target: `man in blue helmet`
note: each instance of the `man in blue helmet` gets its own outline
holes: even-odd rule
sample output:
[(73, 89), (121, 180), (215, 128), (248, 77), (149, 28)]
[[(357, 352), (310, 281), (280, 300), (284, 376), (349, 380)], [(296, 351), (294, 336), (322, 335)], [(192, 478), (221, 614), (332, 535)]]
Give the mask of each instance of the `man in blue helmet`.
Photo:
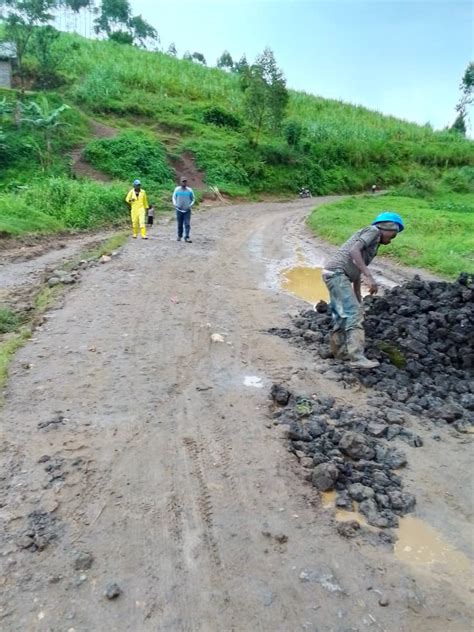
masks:
[(368, 226), (359, 230), (344, 243), (326, 265), (323, 271), (323, 278), (329, 290), (333, 325), (330, 340), (333, 357), (349, 361), (351, 368), (374, 369), (379, 363), (365, 357), (364, 353), (365, 337), (363, 325), (363, 313), (361, 291), (361, 276), (364, 275), (371, 294), (377, 294), (378, 285), (367, 267), (376, 255), (380, 244), (387, 245), (404, 229), (403, 220), (397, 213), (383, 212)]

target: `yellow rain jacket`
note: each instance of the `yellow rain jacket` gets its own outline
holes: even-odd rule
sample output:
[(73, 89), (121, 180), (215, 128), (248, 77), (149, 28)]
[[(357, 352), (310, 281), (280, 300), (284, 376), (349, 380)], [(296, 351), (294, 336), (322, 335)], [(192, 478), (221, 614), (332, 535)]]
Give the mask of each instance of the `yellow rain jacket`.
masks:
[(145, 219), (146, 211), (149, 206), (145, 190), (141, 189), (138, 195), (133, 187), (128, 193), (125, 199), (128, 204), (130, 204), (133, 235), (135, 238), (138, 233), (138, 228), (140, 228), (141, 236), (146, 237)]

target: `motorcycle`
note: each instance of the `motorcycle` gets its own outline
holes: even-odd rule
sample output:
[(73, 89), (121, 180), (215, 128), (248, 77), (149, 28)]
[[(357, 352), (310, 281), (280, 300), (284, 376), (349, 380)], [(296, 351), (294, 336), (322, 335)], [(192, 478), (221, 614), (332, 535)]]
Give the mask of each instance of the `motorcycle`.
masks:
[(303, 199), (306, 198), (311, 198), (312, 196), (310, 190), (307, 188), (301, 188), (299, 192), (299, 198)]

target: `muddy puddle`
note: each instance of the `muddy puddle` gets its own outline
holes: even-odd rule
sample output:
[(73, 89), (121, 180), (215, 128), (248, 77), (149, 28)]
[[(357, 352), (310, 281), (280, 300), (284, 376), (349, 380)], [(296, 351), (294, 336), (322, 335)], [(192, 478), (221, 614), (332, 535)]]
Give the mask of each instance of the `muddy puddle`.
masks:
[(437, 570), (452, 575), (469, 572), (471, 568), (471, 564), (468, 558), (443, 538), (442, 534), (421, 519), (405, 515), (400, 521), (399, 529), (397, 530), (398, 538), (394, 550), (396, 557), (401, 561), (414, 565), (427, 567), (436, 566)]
[[(472, 572), (472, 565), (467, 556), (445, 540), (440, 532), (422, 520), (412, 516), (406, 516), (399, 519), (399, 528), (395, 530), (398, 538), (394, 546), (394, 554), (398, 560), (416, 567), (430, 570), (431, 568), (439, 574), (458, 577)], [(377, 530), (377, 528), (369, 526), (364, 516), (357, 510), (357, 502), (353, 511), (344, 510), (335, 508), (336, 491), (321, 493), (322, 508), (335, 510), (335, 518), (337, 522), (355, 521), (365, 528)]]
[(329, 296), (327, 288), (322, 278), (322, 269), (318, 267), (310, 267), (302, 265), (293, 267), (282, 270), (281, 275), (281, 287), (292, 294), (312, 304), (322, 300), (329, 301)]

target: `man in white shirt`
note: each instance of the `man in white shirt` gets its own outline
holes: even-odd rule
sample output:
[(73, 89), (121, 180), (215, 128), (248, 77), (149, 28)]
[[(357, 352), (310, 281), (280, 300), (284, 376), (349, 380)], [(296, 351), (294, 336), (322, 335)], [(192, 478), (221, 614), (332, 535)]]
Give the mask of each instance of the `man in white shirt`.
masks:
[(187, 179), (184, 177), (181, 178), (181, 186), (176, 187), (173, 193), (172, 199), (173, 205), (176, 211), (177, 227), (177, 241), (181, 241), (183, 234), (183, 226), (184, 228), (184, 240), (188, 243), (192, 243), (190, 236), (190, 229), (191, 209), (195, 201), (195, 197), (192, 189), (187, 186)]

